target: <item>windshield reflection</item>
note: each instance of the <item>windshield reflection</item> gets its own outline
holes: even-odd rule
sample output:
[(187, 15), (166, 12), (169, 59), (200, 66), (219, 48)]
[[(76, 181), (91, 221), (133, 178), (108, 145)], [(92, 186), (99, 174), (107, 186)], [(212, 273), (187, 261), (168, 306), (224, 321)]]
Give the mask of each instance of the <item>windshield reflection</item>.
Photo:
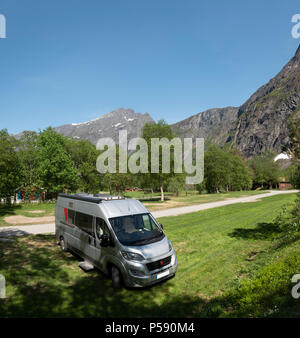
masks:
[(119, 241), (124, 245), (143, 245), (152, 243), (160, 240), (164, 237), (164, 233), (149, 214), (140, 214), (134, 215), (126, 216), (111, 218), (109, 220), (116, 235)]

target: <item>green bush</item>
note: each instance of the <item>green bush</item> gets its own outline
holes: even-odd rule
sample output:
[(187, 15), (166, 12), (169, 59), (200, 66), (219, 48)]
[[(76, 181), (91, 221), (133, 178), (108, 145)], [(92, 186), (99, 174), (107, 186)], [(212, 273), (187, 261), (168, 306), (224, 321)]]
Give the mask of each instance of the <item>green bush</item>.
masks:
[(299, 249), (287, 257), (271, 263), (266, 266), (253, 278), (249, 280), (242, 281), (237, 289), (232, 294), (228, 296), (228, 306), (234, 310), (227, 313), (226, 316), (240, 317), (261, 317), (278, 315), (282, 312), (284, 312), (287, 307), (295, 305), (298, 301), (292, 298), (291, 293), (292, 286), (291, 279), (294, 274), (300, 273), (300, 251)]
[(285, 205), (281, 210), (279, 214), (275, 219), (274, 222), (278, 227), (281, 231), (281, 232), (278, 238), (280, 244), (288, 244), (292, 241), (299, 238), (300, 234), (300, 195), (293, 204)]

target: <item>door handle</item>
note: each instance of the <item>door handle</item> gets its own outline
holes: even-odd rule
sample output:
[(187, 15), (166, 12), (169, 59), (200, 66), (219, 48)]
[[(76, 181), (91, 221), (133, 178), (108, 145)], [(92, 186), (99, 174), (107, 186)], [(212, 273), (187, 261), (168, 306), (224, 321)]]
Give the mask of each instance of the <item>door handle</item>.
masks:
[(88, 237), (88, 242), (91, 246), (92, 243), (96, 248), (96, 239), (89, 236)]

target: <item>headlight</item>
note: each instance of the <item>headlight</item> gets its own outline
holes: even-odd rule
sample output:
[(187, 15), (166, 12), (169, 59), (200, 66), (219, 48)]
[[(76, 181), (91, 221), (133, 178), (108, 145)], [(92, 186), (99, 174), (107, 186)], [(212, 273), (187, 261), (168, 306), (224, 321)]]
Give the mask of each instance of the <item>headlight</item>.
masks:
[(127, 260), (137, 261), (141, 261), (145, 259), (144, 258), (143, 256), (136, 253), (122, 251), (122, 253), (123, 257)]
[(171, 264), (174, 265), (175, 263), (175, 254), (173, 254), (171, 260)]

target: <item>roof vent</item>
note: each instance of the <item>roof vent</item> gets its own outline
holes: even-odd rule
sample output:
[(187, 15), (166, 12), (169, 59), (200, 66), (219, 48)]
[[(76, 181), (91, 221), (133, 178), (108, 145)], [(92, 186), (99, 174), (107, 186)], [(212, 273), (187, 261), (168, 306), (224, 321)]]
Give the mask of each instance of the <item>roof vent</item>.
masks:
[(119, 195), (118, 196), (114, 196), (106, 194), (94, 194), (94, 197), (97, 197), (103, 200), (119, 200), (124, 199), (124, 197)]
[(108, 201), (126, 199), (122, 196), (114, 196), (103, 194), (95, 194), (95, 195), (84, 193), (79, 193), (72, 195), (59, 193), (59, 197), (67, 198), (71, 199), (84, 201), (98, 204), (102, 202), (103, 201)]

